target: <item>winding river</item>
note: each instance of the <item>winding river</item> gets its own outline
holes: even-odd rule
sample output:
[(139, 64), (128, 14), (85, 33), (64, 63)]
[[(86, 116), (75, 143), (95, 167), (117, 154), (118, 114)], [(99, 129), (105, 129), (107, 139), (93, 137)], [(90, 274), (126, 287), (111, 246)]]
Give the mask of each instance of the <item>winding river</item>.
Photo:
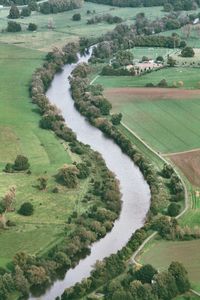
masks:
[[(70, 87), (68, 78), (76, 64), (66, 65), (61, 73), (55, 75), (51, 86), (47, 92), (47, 96), (52, 104), (55, 104), (62, 112), (67, 124), (77, 135), (78, 140), (86, 144), (90, 145), (92, 149), (101, 153), (109, 169), (115, 173), (120, 183), (120, 188), (122, 195), (122, 209), (119, 219), (115, 221), (112, 231), (102, 239), (91, 246), (91, 254), (81, 261), (74, 269), (70, 269), (63, 280), (58, 280), (47, 290), (45, 294), (37, 298), (31, 296), (28, 300), (54, 300), (57, 296), (61, 296), (65, 289), (72, 286), (76, 283), (89, 276), (92, 269), (96, 261), (115, 253), (127, 243), (133, 232), (143, 226), (150, 204), (150, 190), (139, 169), (133, 163), (129, 157), (125, 155), (117, 145), (111, 140), (107, 138), (96, 128), (90, 125), (80, 113), (75, 109), (73, 100), (70, 93)], [(78, 58), (78, 63), (87, 62), (91, 54)]]

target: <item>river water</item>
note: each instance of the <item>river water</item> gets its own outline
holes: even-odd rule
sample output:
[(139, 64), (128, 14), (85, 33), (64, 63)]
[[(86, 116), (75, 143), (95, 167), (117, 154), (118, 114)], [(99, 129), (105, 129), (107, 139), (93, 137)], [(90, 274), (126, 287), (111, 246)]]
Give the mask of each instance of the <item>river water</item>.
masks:
[[(112, 231), (99, 241), (95, 242), (91, 247), (91, 254), (81, 261), (74, 269), (70, 269), (66, 274), (64, 280), (58, 280), (47, 290), (45, 294), (39, 297), (30, 296), (29, 300), (54, 300), (57, 296), (61, 296), (65, 289), (72, 286), (76, 283), (89, 276), (92, 269), (96, 261), (115, 253), (127, 243), (133, 232), (142, 227), (144, 223), (146, 215), (150, 206), (150, 190), (141, 173), (137, 166), (135, 166), (129, 157), (123, 153), (119, 147), (111, 140), (105, 137), (99, 130), (88, 123), (82, 115), (75, 109), (73, 100), (70, 93), (70, 87), (68, 79), (76, 64), (67, 65), (63, 68), (63, 72), (56, 74), (50, 87), (47, 92), (47, 96), (52, 104), (55, 104), (61, 111), (65, 119), (67, 124), (77, 135), (77, 139), (85, 144), (89, 144), (93, 150), (98, 151), (104, 159), (108, 168), (115, 173), (120, 183), (120, 190), (122, 194), (122, 208), (119, 219), (115, 221)], [(87, 62), (91, 54), (80, 57), (78, 63)]]

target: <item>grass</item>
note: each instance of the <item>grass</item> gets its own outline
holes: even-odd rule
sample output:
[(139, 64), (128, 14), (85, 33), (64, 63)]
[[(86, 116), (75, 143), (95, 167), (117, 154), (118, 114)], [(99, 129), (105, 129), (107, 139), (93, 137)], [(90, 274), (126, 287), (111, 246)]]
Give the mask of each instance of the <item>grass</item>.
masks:
[[(109, 13), (123, 18), (123, 20), (129, 24), (134, 22), (134, 19), (137, 14), (142, 11), (149, 18), (153, 20), (159, 16), (161, 17), (165, 14), (162, 10), (162, 7), (144, 8), (121, 8), (104, 5), (99, 5), (92, 3), (85, 3), (83, 8), (71, 11), (50, 15), (44, 15), (37, 12), (32, 13), (32, 16), (17, 20), (22, 24), (23, 31), (19, 33), (9, 33), (5, 32), (0, 35), (0, 42), (5, 42), (10, 44), (17, 44), (26, 47), (38, 49), (46, 51), (50, 49), (54, 46), (60, 46), (64, 45), (69, 41), (75, 41), (84, 36), (91, 37), (96, 37), (107, 32), (108, 30), (112, 30), (116, 25), (112, 25), (105, 23), (101, 23), (93, 25), (87, 25), (87, 19), (88, 19), (96, 15)], [(5, 29), (8, 21), (7, 16), (10, 10), (4, 9), (0, 11), (0, 30)], [(26, 29), (29, 22), (37, 24), (38, 28), (37, 32), (28, 32)], [(74, 13), (79, 13), (80, 11), (82, 18), (80, 22), (75, 22), (71, 20)], [(56, 28), (53, 30), (48, 30), (48, 25), (50, 20)], [(91, 11), (95, 10), (95, 13), (91, 15), (87, 15), (87, 10)]]
[[(64, 225), (68, 216), (76, 207), (81, 200), (88, 188), (88, 180), (83, 181), (76, 190), (68, 190), (62, 186), (58, 194), (52, 193), (52, 189), (56, 186), (55, 178), (53, 177), (61, 166), (66, 163), (71, 163), (79, 158), (66, 149), (67, 145), (64, 145), (62, 141), (56, 138), (54, 134), (47, 130), (43, 130), (39, 128), (39, 121), (40, 117), (35, 106), (31, 102), (28, 91), (29, 81), (34, 70), (42, 64), (43, 60), (44, 54), (39, 51), (21, 48), (14, 46), (0, 44), (0, 67), (2, 71), (0, 74), (0, 168), (0, 198), (3, 196), (10, 186), (15, 185), (17, 190), (14, 206), (17, 211), (7, 214), (7, 218), (15, 222), (17, 226), (5, 231), (0, 231), (0, 266), (5, 266), (12, 258), (17, 251), (25, 250), (32, 254), (43, 251), (62, 237)], [(18, 154), (22, 154), (28, 157), (31, 167), (31, 176), (24, 173), (5, 174), (2, 170), (7, 162), (13, 162), (15, 158)], [(23, 217), (16, 213), (22, 203), (27, 201), (33, 202), (34, 210), (34, 214), (30, 217)], [(37, 178), (42, 175), (48, 177), (48, 188), (44, 191), (39, 191), (37, 187)], [(81, 211), (85, 209), (81, 203)]]
[[(191, 28), (192, 28), (190, 36), (187, 41), (187, 45), (192, 47), (195, 48), (200, 48), (200, 41), (198, 32), (197, 28), (198, 27), (193, 25)], [(164, 32), (160, 33), (160, 35), (166, 35), (168, 36), (174, 34), (172, 33), (177, 33), (180, 37), (180, 38), (185, 40), (186, 38), (182, 31), (182, 29), (179, 29), (175, 30), (171, 30)]]
[(154, 240), (147, 245), (140, 259), (140, 263), (145, 264), (150, 263), (160, 271), (166, 270), (172, 261), (178, 261), (183, 263), (188, 272), (189, 277), (192, 284), (192, 286), (195, 290), (200, 291), (200, 251), (193, 251), (196, 250), (200, 247), (200, 240), (184, 241), (183, 242), (158, 240)]
[[(121, 101), (121, 105), (117, 102), (115, 96), (114, 98), (110, 99), (113, 105), (114, 111), (120, 111), (123, 115), (123, 121), (128, 127), (139, 135), (139, 136), (156, 150), (165, 153), (176, 152), (188, 150), (200, 147), (199, 119), (200, 107), (198, 99), (182, 100), (171, 99), (169, 100), (151, 100), (141, 99), (131, 100), (127, 102), (125, 101)], [(125, 92), (120, 94), (123, 99), (127, 98)]]
[(170, 56), (176, 50), (172, 49), (163, 48), (155, 47), (136, 47), (130, 50), (133, 54), (134, 56), (134, 60), (141, 60), (143, 56), (145, 56), (149, 58), (154, 60), (159, 56), (163, 56), (165, 59), (169, 53)]
[(200, 75), (199, 68), (179, 67), (173, 68), (166, 68), (159, 70), (143, 75), (139, 77), (125, 76), (102, 76), (98, 77), (95, 83), (102, 84), (105, 88), (126, 87), (144, 87), (148, 83), (152, 83), (156, 86), (162, 79), (166, 79), (169, 85), (173, 85), (174, 82), (183, 81), (183, 88), (192, 89), (196, 89), (200, 87)]

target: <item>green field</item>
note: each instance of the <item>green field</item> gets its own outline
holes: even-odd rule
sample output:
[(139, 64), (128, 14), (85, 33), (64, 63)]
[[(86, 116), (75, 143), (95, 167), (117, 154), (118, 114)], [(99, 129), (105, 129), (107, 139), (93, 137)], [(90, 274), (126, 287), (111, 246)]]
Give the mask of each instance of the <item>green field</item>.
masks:
[[(163, 153), (178, 152), (200, 147), (200, 133), (199, 129), (200, 121), (200, 104), (199, 99), (181, 100), (164, 100), (136, 99), (130, 97), (128, 102), (126, 99), (126, 94), (121, 91), (121, 104), (114, 95), (111, 100), (113, 105), (114, 111), (122, 112), (123, 116), (123, 121), (129, 128), (135, 132), (146, 142), (154, 148), (154, 149)], [(134, 89), (133, 94), (134, 96)]]
[[(87, 19), (95, 16), (96, 15), (109, 13), (123, 18), (128, 24), (133, 24), (135, 15), (142, 11), (149, 19), (153, 19), (164, 16), (165, 13), (162, 11), (162, 7), (144, 8), (125, 8), (113, 7), (105, 5), (99, 5), (91, 3), (85, 3), (83, 8), (72, 11), (65, 12), (56, 14), (46, 15), (35, 12), (29, 17), (17, 20), (23, 25), (23, 31), (19, 33), (1, 33), (0, 38), (0, 42), (16, 44), (26, 47), (38, 49), (47, 50), (54, 46), (60, 46), (64, 45), (69, 41), (74, 41), (83, 36), (92, 37), (92, 36), (96, 37), (107, 32), (108, 30), (112, 30), (116, 25), (111, 25), (106, 23), (102, 23), (91, 25), (87, 25)], [(9, 11), (8, 9), (0, 10), (0, 30), (5, 29), (8, 21), (7, 16)], [(26, 30), (27, 26), (30, 22), (38, 24), (38, 31), (33, 33)], [(80, 22), (75, 22), (71, 20), (74, 13), (79, 13), (80, 11), (82, 18)], [(49, 21), (54, 25), (55, 29), (48, 29)], [(95, 10), (95, 14), (87, 15), (87, 10), (91, 11)]]
[(143, 75), (139, 77), (125, 76), (99, 76), (95, 82), (101, 84), (106, 88), (125, 87), (144, 87), (148, 83), (152, 83), (155, 85), (159, 83), (163, 79), (167, 80), (169, 86), (174, 84), (174, 82), (183, 81), (183, 88), (192, 89), (196, 89), (200, 87), (200, 68), (192, 68), (186, 67), (182, 68), (180, 67), (174, 68), (166, 68)]
[(171, 55), (178, 50), (164, 48), (154, 47), (133, 47), (135, 48), (129, 50), (134, 54), (134, 60), (141, 60), (143, 56), (145, 56), (149, 58), (154, 60), (159, 56), (163, 56), (165, 58), (168, 56), (166, 55)]
[[(68, 216), (74, 208), (78, 200), (81, 201), (83, 195), (86, 190), (88, 185), (87, 181), (82, 182), (76, 191), (71, 191), (61, 187), (59, 194), (53, 194), (52, 190), (56, 185), (55, 179), (52, 176), (56, 174), (58, 169), (65, 163), (70, 163), (78, 158), (65, 149), (64, 144), (49, 131), (40, 129), (38, 125), (40, 117), (36, 110), (36, 106), (31, 103), (28, 92), (28, 87), (31, 76), (35, 69), (41, 65), (43, 60), (44, 54), (38, 51), (25, 49), (14, 46), (0, 45), (0, 67), (2, 71), (0, 74), (0, 167), (0, 198), (3, 196), (10, 186), (15, 185), (17, 189), (16, 198), (14, 206), (17, 211), (22, 203), (28, 201), (32, 202), (35, 210), (34, 214), (30, 217), (23, 217), (14, 212), (7, 215), (8, 219), (15, 221), (17, 226), (5, 231), (0, 231), (0, 265), (4, 265), (11, 260), (14, 254), (20, 250), (26, 250), (31, 253), (41, 252), (62, 237), (63, 227)], [(7, 174), (1, 171), (7, 162), (13, 162), (15, 158), (18, 154), (22, 154), (28, 157), (31, 167), (32, 174), (28, 175), (24, 173)], [(37, 177), (43, 175), (48, 176), (48, 189), (42, 192), (37, 189)]]
[(191, 280), (192, 286), (196, 291), (200, 291), (200, 253), (198, 250), (200, 246), (200, 240), (196, 240), (180, 242), (166, 241), (161, 240), (157, 241), (154, 240), (145, 247), (144, 251), (139, 260), (143, 264), (149, 263), (156, 267), (160, 271), (166, 270), (172, 261), (178, 261), (184, 264), (185, 268), (187, 269), (190, 280)]
[[(192, 26), (192, 28), (190, 36), (187, 41), (187, 45), (195, 48), (200, 48), (200, 41), (199, 37), (198, 30), (195, 29), (200, 25), (196, 26)], [(185, 35), (183, 34), (182, 29), (178, 29), (176, 30), (171, 30), (164, 32), (160, 33), (160, 35), (166, 35), (168, 36), (174, 33), (177, 33), (180, 37), (181, 39), (185, 39)]]

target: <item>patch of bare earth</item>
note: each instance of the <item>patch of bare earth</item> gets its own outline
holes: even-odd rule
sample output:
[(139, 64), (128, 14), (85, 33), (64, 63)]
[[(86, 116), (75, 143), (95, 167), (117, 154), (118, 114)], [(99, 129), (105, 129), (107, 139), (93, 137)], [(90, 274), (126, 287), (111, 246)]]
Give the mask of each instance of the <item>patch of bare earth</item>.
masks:
[(198, 186), (200, 187), (200, 150), (195, 150), (197, 151), (194, 151), (171, 155), (169, 155), (169, 157), (175, 165), (177, 165), (188, 179), (193, 185)]
[(105, 89), (104, 94), (113, 104), (117, 105), (136, 100), (149, 100), (153, 101), (160, 100), (165, 100), (182, 99), (180, 100), (187, 99), (185, 100), (193, 99), (199, 97), (200, 97), (200, 90), (189, 90), (170, 88), (112, 88), (108, 89)]

